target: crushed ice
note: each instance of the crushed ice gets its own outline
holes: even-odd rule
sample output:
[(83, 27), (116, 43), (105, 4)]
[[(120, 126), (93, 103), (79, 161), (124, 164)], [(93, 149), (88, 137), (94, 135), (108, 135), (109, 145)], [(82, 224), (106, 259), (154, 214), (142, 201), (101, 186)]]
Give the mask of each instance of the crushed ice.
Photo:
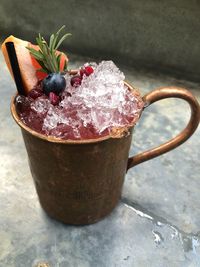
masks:
[(68, 74), (65, 75), (67, 85), (65, 90), (62, 94), (62, 100), (58, 106), (51, 105), (48, 98), (40, 97), (31, 104), (31, 107), (35, 112), (45, 114), (44, 120), (43, 121), (42, 132), (48, 135), (53, 135), (57, 137), (64, 138), (74, 139), (98, 137), (109, 133), (115, 128), (122, 128), (130, 125), (134, 125), (140, 115), (141, 110), (143, 107), (143, 102), (137, 91), (130, 91), (124, 83), (125, 76), (116, 66), (112, 61), (103, 61), (98, 65), (95, 63), (90, 63), (94, 70), (94, 72), (89, 76), (84, 75), (81, 85), (77, 87), (72, 87), (70, 83), (71, 76)]

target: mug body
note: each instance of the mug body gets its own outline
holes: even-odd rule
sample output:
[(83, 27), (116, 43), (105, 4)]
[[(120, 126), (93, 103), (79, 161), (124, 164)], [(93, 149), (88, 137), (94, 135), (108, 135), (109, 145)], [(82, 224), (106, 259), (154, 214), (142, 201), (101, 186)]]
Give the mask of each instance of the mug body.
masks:
[(109, 214), (117, 204), (121, 194), (124, 178), (127, 168), (127, 164), (132, 135), (130, 134), (120, 138), (109, 138), (100, 141), (98, 140), (86, 143), (50, 142), (44, 138), (42, 139), (24, 128), (22, 128), (22, 133), (28, 155), (30, 168), (41, 205), (48, 215), (67, 224), (80, 225), (94, 223)]

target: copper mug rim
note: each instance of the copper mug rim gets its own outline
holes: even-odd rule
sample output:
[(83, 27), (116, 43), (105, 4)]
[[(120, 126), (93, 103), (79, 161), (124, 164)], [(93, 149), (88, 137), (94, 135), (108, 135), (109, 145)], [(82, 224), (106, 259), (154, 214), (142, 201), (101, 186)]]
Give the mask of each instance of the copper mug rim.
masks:
[[(53, 143), (68, 144), (83, 144), (98, 143), (109, 139), (118, 138), (122, 138), (124, 135), (121, 134), (113, 136), (109, 134), (105, 136), (97, 138), (91, 139), (83, 139), (77, 140), (67, 139), (63, 139), (52, 136), (47, 136), (36, 131), (32, 129), (23, 123), (19, 117), (16, 111), (15, 105), (14, 103), (15, 99), (18, 94), (16, 93), (12, 98), (10, 108), (12, 116), (16, 122), (20, 127), (21, 128), (28, 132), (32, 135), (36, 137), (45, 141)], [(126, 132), (130, 130), (135, 124), (135, 122), (134, 120), (134, 124), (127, 125), (126, 127), (121, 127), (121, 132)], [(128, 82), (124, 81), (124, 84), (132, 91), (137, 91), (140, 95), (139, 91), (129, 84)]]

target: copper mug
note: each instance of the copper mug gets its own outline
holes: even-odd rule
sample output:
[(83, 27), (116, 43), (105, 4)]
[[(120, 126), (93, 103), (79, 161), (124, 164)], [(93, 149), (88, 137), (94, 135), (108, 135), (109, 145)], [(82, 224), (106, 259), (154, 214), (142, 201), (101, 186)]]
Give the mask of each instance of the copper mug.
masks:
[[(95, 223), (111, 212), (117, 204), (121, 194), (125, 173), (131, 168), (136, 165), (165, 153), (177, 147), (187, 140), (194, 132), (198, 126), (200, 118), (200, 107), (194, 96), (186, 89), (174, 87), (165, 87), (154, 90), (143, 97), (145, 104), (145, 109), (153, 103), (159, 100), (172, 97), (184, 99), (189, 103), (191, 110), (190, 120), (187, 126), (179, 135), (167, 142), (157, 147), (139, 154), (135, 156), (128, 158), (129, 151), (131, 143), (132, 134), (119, 138), (112, 138), (108, 136), (96, 139), (72, 141), (73, 140), (57, 140), (52, 137), (47, 137), (32, 130), (21, 122), (16, 111), (13, 98), (11, 104), (11, 110), (13, 118), (21, 128), (29, 160), (30, 169), (33, 177), (36, 189), (41, 205), (49, 216), (67, 224), (80, 225)], [(133, 88), (127, 83), (126, 83), (131, 91)]]

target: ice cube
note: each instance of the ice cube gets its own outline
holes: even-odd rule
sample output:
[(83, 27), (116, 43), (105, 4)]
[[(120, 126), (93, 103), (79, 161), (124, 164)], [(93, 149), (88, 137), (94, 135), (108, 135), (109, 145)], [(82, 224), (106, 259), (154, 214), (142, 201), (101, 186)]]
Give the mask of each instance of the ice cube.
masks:
[(43, 129), (44, 130), (48, 132), (49, 131), (56, 127), (60, 121), (60, 117), (58, 111), (58, 109), (53, 107), (54, 106), (51, 106), (48, 111), (46, 116), (44, 120)]
[(49, 100), (46, 96), (43, 96), (39, 97), (34, 101), (31, 102), (31, 109), (38, 113), (44, 113), (48, 111), (51, 105), (50, 101)]

